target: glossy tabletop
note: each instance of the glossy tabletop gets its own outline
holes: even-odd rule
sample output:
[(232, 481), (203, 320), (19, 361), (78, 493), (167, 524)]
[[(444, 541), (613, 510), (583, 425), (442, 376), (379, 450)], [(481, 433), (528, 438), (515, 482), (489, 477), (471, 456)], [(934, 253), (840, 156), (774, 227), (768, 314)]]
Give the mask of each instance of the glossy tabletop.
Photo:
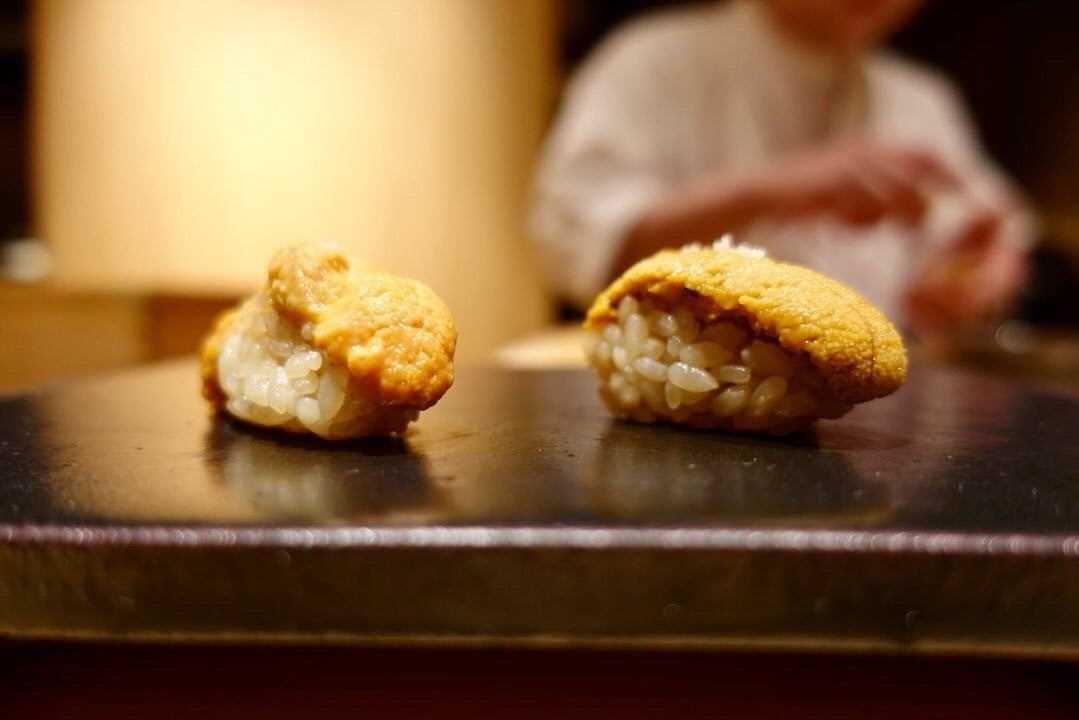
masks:
[(997, 652), (1073, 656), (1079, 648), (1079, 401), (981, 377), (916, 365), (904, 390), (791, 439), (748, 437), (613, 422), (604, 411), (585, 372), (462, 371), (455, 387), (402, 438), (333, 443), (254, 429), (211, 414), (199, 395), (196, 363), (184, 361), (109, 375), (0, 399), (0, 634), (22, 636), (561, 643)]

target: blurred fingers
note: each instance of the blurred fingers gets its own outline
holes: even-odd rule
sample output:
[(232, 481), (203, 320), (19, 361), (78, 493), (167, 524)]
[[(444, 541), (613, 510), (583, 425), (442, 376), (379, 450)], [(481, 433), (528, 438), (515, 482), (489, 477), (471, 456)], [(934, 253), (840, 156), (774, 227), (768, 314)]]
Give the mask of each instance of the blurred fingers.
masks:
[(958, 328), (998, 317), (1009, 307), (1026, 278), (1026, 262), (1024, 250), (997, 235), (985, 246), (961, 252), (951, 249), (942, 253), (929, 264), (908, 294), (908, 310), (912, 323), (922, 330)]
[(921, 149), (909, 148), (888, 148), (879, 153), (878, 157), (881, 162), (886, 163), (892, 172), (905, 178), (907, 183), (917, 186), (927, 183), (934, 183), (951, 188), (959, 188), (962, 184), (960, 178), (946, 163), (933, 153)]
[(966, 221), (963, 226), (952, 240), (950, 246), (959, 252), (970, 252), (985, 251), (995, 242), (1002, 226), (1003, 220), (998, 212), (984, 207)]
[(880, 221), (889, 214), (889, 210), (886, 195), (862, 170), (851, 168), (847, 174), (838, 180), (833, 190), (832, 203), (835, 214), (845, 221), (855, 225), (869, 225)]
[(874, 157), (867, 158), (865, 163), (860, 167), (859, 172), (865, 184), (870, 187), (881, 203), (887, 210), (888, 215), (910, 226), (918, 225), (927, 213), (928, 201), (921, 187), (906, 174), (895, 170), (892, 166)]

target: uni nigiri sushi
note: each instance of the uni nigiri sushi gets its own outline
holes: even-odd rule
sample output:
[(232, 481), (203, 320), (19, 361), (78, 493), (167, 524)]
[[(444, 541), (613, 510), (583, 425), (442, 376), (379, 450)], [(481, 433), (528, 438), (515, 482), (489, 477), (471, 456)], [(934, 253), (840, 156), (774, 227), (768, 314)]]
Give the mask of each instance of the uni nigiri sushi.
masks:
[(849, 287), (807, 268), (774, 261), (755, 248), (733, 247), (726, 238), (712, 246), (693, 245), (677, 250), (664, 250), (634, 265), (599, 295), (587, 314), (585, 350), (589, 364), (600, 378), (600, 396), (615, 416), (647, 423), (659, 421), (690, 426), (783, 434), (801, 429), (820, 418), (838, 419), (858, 403), (891, 394), (905, 382), (907, 365), (905, 349), (898, 331), (879, 311)]
[(425, 409), (436, 403), (454, 382), (453, 358), (458, 331), (447, 305), (425, 284), (349, 258), (331, 247), (301, 243), (279, 251), (272, 259), (266, 283), (252, 296), (219, 317), (201, 347), (203, 393), (213, 406), (249, 423), (334, 439), (401, 433)]

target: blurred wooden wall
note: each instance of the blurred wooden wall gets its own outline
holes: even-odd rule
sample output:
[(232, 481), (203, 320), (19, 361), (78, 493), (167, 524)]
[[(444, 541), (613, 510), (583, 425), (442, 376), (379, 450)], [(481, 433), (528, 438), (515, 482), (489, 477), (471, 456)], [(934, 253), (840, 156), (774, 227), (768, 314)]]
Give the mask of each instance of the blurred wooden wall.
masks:
[(193, 298), (192, 318), (206, 313), (197, 298), (225, 298), (249, 291), (261, 280), (270, 254), (282, 243), (303, 239), (334, 239), (351, 252), (431, 285), (445, 298), (459, 320), (461, 360), (482, 361), (495, 346), (544, 322), (546, 306), (522, 227), (524, 196), (533, 155), (543, 133), (554, 95), (553, 5), (547, 1), (461, 0), (313, 0), (305, 3), (280, 0), (38, 0), (33, 11), (34, 166), (35, 226), (56, 255), (55, 291), (167, 297), (170, 325), (150, 332), (172, 350), (192, 344), (179, 336), (185, 298)]

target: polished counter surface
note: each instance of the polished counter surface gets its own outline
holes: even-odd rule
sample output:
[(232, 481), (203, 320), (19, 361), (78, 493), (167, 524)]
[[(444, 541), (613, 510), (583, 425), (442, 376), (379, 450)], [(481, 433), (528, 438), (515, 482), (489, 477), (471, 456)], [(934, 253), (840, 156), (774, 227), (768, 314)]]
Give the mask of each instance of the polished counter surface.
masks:
[(1079, 400), (987, 378), (918, 365), (902, 391), (793, 439), (747, 437), (618, 423), (608, 418), (585, 372), (466, 370), (441, 404), (424, 414), (404, 438), (332, 443), (257, 430), (211, 414), (199, 395), (196, 363), (183, 360), (0, 398), (0, 635), (27, 637), (336, 640), (357, 642), (534, 643), (954, 651), (1071, 656), (1079, 648)]

